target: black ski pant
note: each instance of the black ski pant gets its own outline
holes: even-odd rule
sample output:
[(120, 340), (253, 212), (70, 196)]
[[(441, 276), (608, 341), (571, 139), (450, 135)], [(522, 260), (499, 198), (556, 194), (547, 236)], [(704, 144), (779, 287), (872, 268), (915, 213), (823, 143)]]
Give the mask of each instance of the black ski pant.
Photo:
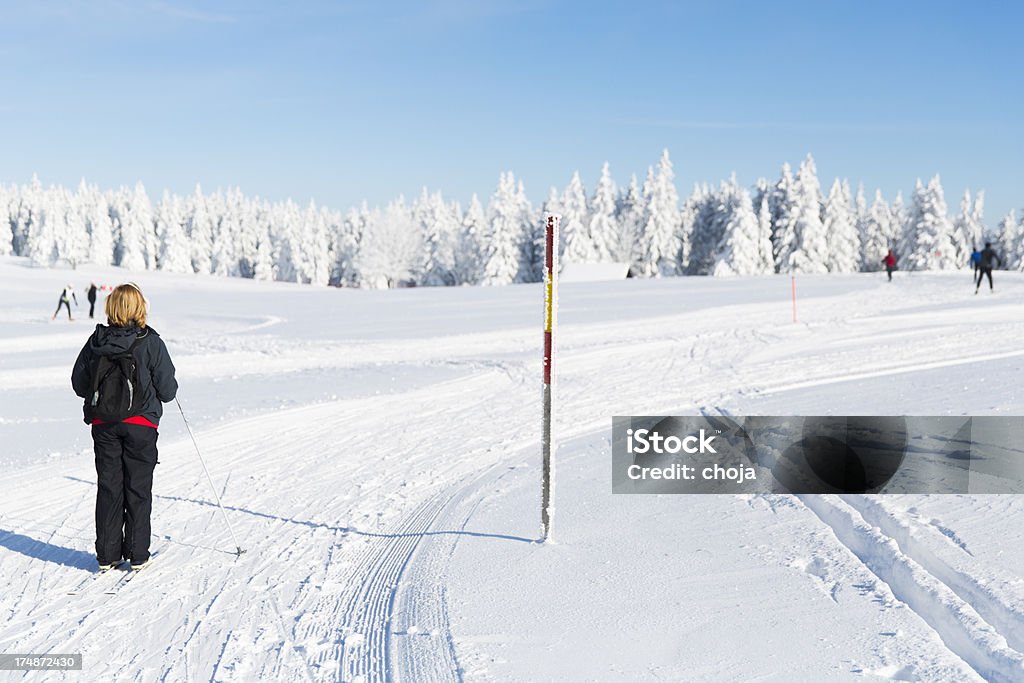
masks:
[(153, 471), (157, 462), (157, 430), (149, 426), (121, 423), (110, 423), (92, 426), (98, 485), (96, 504), (96, 553), (99, 564), (108, 564), (126, 559), (140, 564), (148, 559), (150, 545)]
[(888, 279), (890, 282), (892, 280), (892, 276), (893, 270), (892, 268), (886, 268)]
[(53, 316), (54, 318), (58, 314), (62, 306), (66, 306), (68, 311), (69, 321), (71, 318), (71, 314), (70, 301), (62, 297), (59, 301), (57, 307)]
[(95, 299), (90, 299), (89, 302), (90, 304), (89, 317), (92, 318), (94, 317)]
[(992, 271), (992, 267), (985, 267), (980, 267), (977, 279), (976, 288), (980, 288), (983, 279), (986, 275), (991, 289), (993, 289)]

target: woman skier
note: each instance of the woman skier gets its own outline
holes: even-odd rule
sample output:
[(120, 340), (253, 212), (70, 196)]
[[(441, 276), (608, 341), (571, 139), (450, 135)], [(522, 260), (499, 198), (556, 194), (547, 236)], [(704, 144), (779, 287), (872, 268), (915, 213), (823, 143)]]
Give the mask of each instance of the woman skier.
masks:
[(62, 306), (67, 306), (69, 321), (72, 321), (70, 303), (72, 299), (74, 299), (76, 307), (79, 305), (72, 285), (68, 284), (63, 290), (60, 296), (57, 307), (51, 319), (54, 320), (59, 312)]
[(78, 356), (72, 372), (72, 383), (75, 393), (84, 399), (85, 422), (91, 425), (98, 482), (96, 505), (96, 558), (102, 572), (129, 560), (133, 569), (142, 568), (150, 558), (151, 515), (153, 474), (157, 459), (158, 424), (162, 413), (162, 403), (174, 400), (177, 388), (175, 370), (163, 340), (147, 323), (148, 303), (136, 284), (124, 284), (115, 288), (104, 302), (108, 325), (98, 325)]
[(896, 266), (897, 257), (892, 249), (890, 248), (887, 254), (882, 260), (885, 266), (888, 277), (888, 281), (892, 282), (892, 273)]

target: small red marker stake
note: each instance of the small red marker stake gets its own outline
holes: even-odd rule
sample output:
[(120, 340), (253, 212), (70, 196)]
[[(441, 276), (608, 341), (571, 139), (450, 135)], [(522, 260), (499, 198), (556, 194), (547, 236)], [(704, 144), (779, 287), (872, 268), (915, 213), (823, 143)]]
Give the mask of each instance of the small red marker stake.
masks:
[(792, 295), (793, 321), (795, 324), (797, 321), (796, 298), (796, 289), (795, 274), (791, 275)]

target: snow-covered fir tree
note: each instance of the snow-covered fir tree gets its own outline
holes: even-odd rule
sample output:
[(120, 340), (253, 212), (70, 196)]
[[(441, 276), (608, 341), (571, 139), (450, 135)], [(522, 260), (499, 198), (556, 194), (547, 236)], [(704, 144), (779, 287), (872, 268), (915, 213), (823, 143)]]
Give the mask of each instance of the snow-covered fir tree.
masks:
[(826, 238), (828, 258), (827, 265), (829, 271), (844, 273), (857, 272), (861, 266), (860, 243), (851, 202), (849, 184), (835, 179), (822, 210), (822, 220)]
[(232, 268), (238, 277), (249, 278), (254, 278), (254, 267), (257, 256), (258, 235), (257, 231), (256, 202), (247, 201), (244, 195), (239, 188), (228, 189), (225, 198), (225, 219), (231, 222), (229, 231), (234, 237), (234, 262)]
[(954, 269), (958, 267), (957, 256), (952, 237), (953, 227), (948, 215), (940, 180), (937, 174), (925, 187), (918, 181), (915, 191), (908, 220), (908, 229), (915, 237), (915, 247), (908, 257), (909, 266), (915, 270), (939, 270)]
[(697, 223), (700, 209), (699, 202), (695, 197), (697, 186), (693, 193), (684, 200), (680, 210), (679, 233), (686, 236), (687, 249), (684, 255), (681, 243), (678, 258), (680, 274), (685, 275), (690, 275), (690, 262), (696, 242), (700, 239)]
[(769, 272), (768, 264), (764, 258), (765, 250), (771, 248), (766, 244), (762, 244), (762, 231), (752, 205), (750, 194), (746, 189), (740, 188), (733, 183), (732, 187), (723, 189), (724, 208), (725, 215), (723, 237), (716, 256), (712, 274), (716, 276), (753, 275)]
[(660, 158), (657, 174), (651, 167), (643, 187), (644, 209), (641, 225), (641, 239), (645, 249), (643, 264), (643, 275), (659, 277), (677, 275), (681, 269), (677, 260), (681, 251), (686, 251), (679, 243), (679, 227), (681, 220), (678, 196), (674, 183), (674, 174), (667, 148)]
[(108, 265), (112, 263), (113, 253), (113, 228), (107, 200), (96, 186), (86, 186), (84, 179), (79, 188), (80, 204), (84, 219), (89, 241), (87, 261), (99, 265)]
[(482, 257), (487, 225), (486, 216), (477, 195), (473, 193), (468, 207), (462, 218), (461, 226), (456, 243), (453, 270), (454, 285), (474, 285), (479, 283), (482, 276), (483, 264)]
[[(329, 284), (330, 274), (334, 259), (334, 255), (331, 251), (331, 234), (340, 222), (340, 216), (324, 207), (317, 207), (311, 217), (311, 241), (309, 250), (311, 261), (310, 281), (314, 284), (323, 285)], [(313, 200), (309, 205), (313, 206)]]
[(371, 213), (365, 200), (359, 208), (351, 208), (347, 213), (340, 227), (340, 232), (335, 235), (334, 258), (334, 263), (331, 281), (334, 285), (357, 287), (362, 285), (361, 276), (359, 272), (359, 250), (371, 219)]
[(828, 268), (828, 246), (824, 227), (821, 220), (822, 200), (820, 186), (816, 173), (816, 167), (812, 156), (808, 155), (801, 164), (794, 179), (791, 197), (784, 207), (787, 223), (787, 230), (791, 230), (792, 240), (785, 251), (780, 252), (780, 272), (793, 273), (825, 273)]
[(212, 248), (210, 268), (210, 273), (222, 277), (237, 275), (237, 258), (235, 252), (238, 234), (234, 217), (228, 217), (225, 197), (219, 190), (207, 198), (207, 208), (211, 216)]
[(115, 194), (110, 213), (114, 221), (114, 263), (129, 270), (139, 271), (153, 268), (155, 263), (156, 243), (152, 206), (141, 181), (131, 190), (122, 186)]
[(969, 189), (964, 192), (960, 205), (960, 212), (953, 222), (952, 236), (958, 264), (962, 267), (970, 267), (970, 255), (975, 248), (981, 249), (984, 230), (983, 221), (984, 192), (980, 192), (973, 200)]
[(1024, 215), (1020, 220), (1017, 224), (1017, 241), (1016, 248), (1013, 252), (1013, 255), (1007, 254), (1007, 262), (1012, 264), (1013, 269), (1024, 272)]
[(856, 232), (858, 236), (858, 242), (862, 231), (862, 224), (867, 219), (869, 211), (865, 193), (864, 185), (861, 181), (858, 185), (856, 194), (854, 196), (852, 208), (853, 212), (853, 220)]
[(770, 191), (759, 192), (760, 200), (754, 207), (758, 223), (758, 273), (775, 273), (775, 266), (773, 252), (773, 245), (771, 239), (772, 232), (770, 202)]
[(970, 214), (969, 228), (971, 237), (977, 244), (981, 244), (987, 229), (985, 225), (984, 218), (985, 194), (984, 190), (979, 190), (975, 195), (973, 205)]
[(544, 221), (536, 215), (527, 196), (523, 182), (518, 180), (514, 197), (516, 210), (520, 227), (518, 240), (520, 251), (520, 269), (515, 281), (520, 283), (533, 282), (540, 282), (543, 278), (544, 266), (544, 250), (537, 247), (544, 244), (543, 237), (545, 229)]
[(56, 232), (59, 222), (57, 205), (54, 199), (54, 189), (50, 188), (37, 194), (38, 199), (30, 212), (26, 231), (27, 253), (33, 263), (40, 265), (53, 265), (57, 260), (59, 255), (56, 250)]
[(418, 266), (419, 253), (422, 246), (422, 233), (418, 229), (403, 197), (399, 199), (388, 204), (384, 211), (373, 213), (363, 235), (358, 257), (358, 269), (363, 286), (374, 288), (392, 288), (414, 284), (413, 276)]
[(713, 191), (707, 184), (696, 185), (693, 192), (684, 204), (683, 214), (691, 223), (689, 235), (690, 246), (688, 263), (685, 272), (690, 275), (707, 275), (713, 273), (725, 236), (726, 226), (730, 219), (735, 197), (740, 191), (734, 174), (729, 181), (723, 181), (717, 191)]
[(456, 249), (459, 232), (461, 228), (461, 218), (455, 205), (446, 204), (440, 192), (428, 195), (425, 187), (422, 194), (413, 207), (413, 215), (423, 234), (423, 248), (422, 259), (417, 276), (418, 284), (431, 286), (455, 285)]
[(488, 230), (484, 243), (483, 265), (481, 283), (485, 285), (500, 285), (514, 283), (524, 270), (532, 270), (532, 264), (523, 262), (524, 253), (521, 244), (524, 233), (523, 213), (514, 176), (511, 172), (501, 173), (498, 187), (487, 206)]
[[(897, 192), (892, 207), (892, 213), (897, 229), (897, 234), (895, 238), (895, 250), (904, 267), (910, 267), (909, 258), (916, 250), (916, 234), (913, 230), (910, 219), (910, 212), (903, 199), (902, 192)], [(922, 186), (918, 178), (915, 189)]]
[(593, 258), (599, 262), (614, 262), (619, 238), (619, 228), (616, 222), (617, 200), (617, 189), (611, 176), (609, 164), (605, 162), (594, 194), (589, 203), (590, 211), (588, 221), (588, 231), (592, 240)]
[(56, 254), (74, 268), (89, 260), (89, 240), (83, 208), (77, 194), (72, 193), (61, 187), (56, 197), (58, 204), (56, 216), (58, 220), (63, 213), (63, 218), (57, 228), (55, 244)]
[(1012, 270), (1022, 270), (1022, 256), (1021, 243), (1024, 238), (1024, 226), (1017, 221), (1015, 212), (1012, 208), (1005, 217), (999, 222), (995, 239), (991, 241), (1001, 261), (1000, 268)]
[(796, 240), (795, 223), (792, 217), (796, 206), (795, 183), (790, 166), (787, 162), (783, 164), (779, 180), (775, 184), (769, 196), (769, 206), (772, 219), (772, 231), (773, 257), (776, 272), (784, 272), (788, 265), (788, 256), (796, 249)]
[(44, 193), (41, 182), (37, 175), (33, 174), (30, 184), (26, 187), (21, 189), (17, 211), (12, 213), (12, 244), (14, 253), (18, 255), (28, 255), (32, 252), (29, 241), (33, 223), (37, 214), (43, 210)]
[(13, 224), (12, 216), (14, 205), (14, 193), (1, 184), (0, 185), (0, 256), (8, 256), (13, 254)]
[(774, 272), (774, 258), (771, 240), (772, 227), (771, 196), (773, 189), (771, 184), (765, 177), (761, 177), (756, 180), (752, 194), (752, 205), (758, 220), (759, 228), (767, 240), (768, 247), (767, 256), (767, 262), (771, 264), (771, 268), (767, 272)]
[(561, 216), (559, 231), (561, 245), (560, 263), (584, 263), (596, 260), (595, 246), (589, 228), (589, 210), (585, 189), (578, 172), (574, 172), (560, 199)]
[(879, 271), (884, 267), (882, 262), (891, 247), (895, 249), (894, 239), (898, 227), (890, 205), (883, 198), (880, 190), (876, 190), (875, 198), (865, 217), (861, 222), (860, 238), (861, 250), (861, 271)]
[(255, 259), (252, 265), (254, 280), (275, 280), (277, 275), (274, 268), (273, 257), (274, 250), (271, 235), (271, 228), (270, 207), (264, 202), (259, 202), (253, 212), (253, 217), (256, 243)]
[(195, 191), (190, 200), (186, 209), (187, 221), (187, 232), (190, 248), (190, 256), (193, 272), (198, 273), (207, 273), (211, 271), (212, 258), (213, 224), (208, 211), (206, 198), (203, 196), (201, 187), (197, 184)]
[(634, 277), (643, 273), (642, 261), (643, 257), (643, 251), (641, 247), (641, 230), (643, 215), (643, 198), (639, 183), (634, 173), (625, 191), (618, 198), (616, 214), (618, 231), (612, 257), (615, 262), (631, 264), (629, 270)]
[(182, 214), (183, 207), (180, 199), (172, 196), (165, 190), (162, 198), (156, 209), (155, 221), (158, 244), (158, 268), (167, 272), (188, 273), (193, 273), (189, 242), (186, 234), (184, 221)]
[(868, 206), (863, 183), (859, 183), (857, 191), (854, 197), (853, 216), (858, 242), (858, 270), (863, 271), (870, 270), (867, 260), (868, 256), (865, 248), (868, 242), (868, 235), (870, 219), (870, 210)]

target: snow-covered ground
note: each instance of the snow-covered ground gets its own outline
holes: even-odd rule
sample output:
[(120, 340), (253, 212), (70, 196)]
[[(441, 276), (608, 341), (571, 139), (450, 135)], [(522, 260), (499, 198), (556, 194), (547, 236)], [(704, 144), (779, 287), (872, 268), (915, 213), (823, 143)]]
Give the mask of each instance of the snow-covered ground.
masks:
[[(84, 653), (84, 672), (63, 674), (69, 680), (359, 680), (1024, 681), (1024, 500), (1016, 496), (628, 496), (611, 494), (611, 416), (722, 412), (732, 414), (1024, 414), (1024, 277), (997, 272), (997, 293), (975, 295), (967, 274), (906, 274), (799, 278), (798, 323), (793, 324), (788, 277), (575, 283), (562, 286), (558, 337), (556, 542), (538, 544), (541, 286), (356, 291), (108, 269), (48, 270), (8, 258), (0, 262), (0, 561), (0, 653)], [(92, 571), (94, 476), (89, 435), (69, 383), (71, 363), (92, 328), (82, 307), (73, 322), (49, 319), (60, 290), (69, 279), (81, 294), (89, 281), (114, 283), (135, 277), (152, 302), (151, 323), (163, 335), (178, 369), (181, 398), (245, 554), (238, 559), (177, 409), (169, 404), (161, 426), (153, 519), (155, 564), (111, 596), (98, 585), (68, 596)], [(62, 675), (4, 673), (0, 680), (53, 680)]]

